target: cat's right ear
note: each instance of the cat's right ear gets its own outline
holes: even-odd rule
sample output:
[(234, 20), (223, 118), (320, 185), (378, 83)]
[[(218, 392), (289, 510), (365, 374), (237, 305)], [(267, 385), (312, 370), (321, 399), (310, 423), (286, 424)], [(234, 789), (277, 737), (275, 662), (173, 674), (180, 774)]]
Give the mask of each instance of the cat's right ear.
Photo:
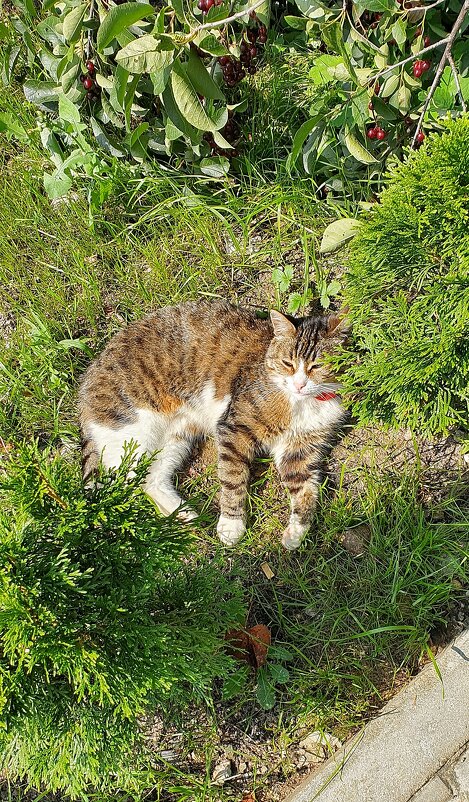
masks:
[(289, 320), (281, 313), (276, 310), (270, 310), (270, 317), (273, 327), (275, 337), (292, 337), (296, 335), (296, 329), (293, 323)]

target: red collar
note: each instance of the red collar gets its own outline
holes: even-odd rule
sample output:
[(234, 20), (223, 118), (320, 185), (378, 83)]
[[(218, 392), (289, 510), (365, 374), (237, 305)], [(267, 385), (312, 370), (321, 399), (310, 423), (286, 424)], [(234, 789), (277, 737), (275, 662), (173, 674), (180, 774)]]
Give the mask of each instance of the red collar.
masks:
[(337, 397), (337, 394), (333, 392), (324, 392), (320, 394), (316, 396), (315, 395), (315, 400), (320, 401), (327, 401), (333, 399)]

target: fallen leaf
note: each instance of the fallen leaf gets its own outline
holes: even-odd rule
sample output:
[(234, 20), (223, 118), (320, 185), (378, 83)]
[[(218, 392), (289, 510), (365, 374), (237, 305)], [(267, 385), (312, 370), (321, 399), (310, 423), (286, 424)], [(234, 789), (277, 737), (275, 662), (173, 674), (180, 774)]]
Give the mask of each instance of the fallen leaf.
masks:
[(252, 627), (248, 631), (250, 648), (253, 658), (253, 663), (255, 667), (260, 667), (265, 664), (269, 647), (271, 643), (271, 634), (269, 628), (261, 623)]
[(232, 629), (226, 632), (225, 639), (228, 645), (227, 650), (232, 657), (240, 662), (250, 663), (250, 640), (249, 636), (245, 631)]

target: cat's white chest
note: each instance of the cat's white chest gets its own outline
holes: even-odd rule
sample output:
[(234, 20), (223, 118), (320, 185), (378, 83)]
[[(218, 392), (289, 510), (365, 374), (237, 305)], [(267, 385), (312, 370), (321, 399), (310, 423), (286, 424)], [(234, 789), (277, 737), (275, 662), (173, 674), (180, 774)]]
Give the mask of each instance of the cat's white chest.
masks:
[(299, 399), (292, 402), (292, 415), (290, 427), (293, 433), (306, 433), (310, 431), (317, 431), (331, 426), (335, 426), (343, 415), (343, 409), (337, 397), (324, 401), (319, 401), (313, 396), (302, 399)]
[(271, 445), (271, 452), (275, 462), (279, 464), (285, 452), (291, 447), (292, 441), (299, 437), (306, 437), (310, 434), (323, 432), (328, 429), (337, 426), (343, 416), (343, 409), (338, 398), (331, 399), (327, 401), (318, 401), (313, 397), (292, 401), (292, 416), (290, 426)]

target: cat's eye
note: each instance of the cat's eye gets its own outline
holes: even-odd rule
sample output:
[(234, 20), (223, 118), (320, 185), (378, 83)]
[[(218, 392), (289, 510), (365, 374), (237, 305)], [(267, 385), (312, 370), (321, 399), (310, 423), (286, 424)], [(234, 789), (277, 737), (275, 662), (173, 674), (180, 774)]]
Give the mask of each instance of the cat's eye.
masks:
[(318, 368), (319, 368), (319, 365), (315, 363), (311, 364), (307, 367), (307, 372), (309, 372)]
[(293, 363), (292, 361), (287, 359), (282, 359), (284, 360), (281, 360), (282, 365), (287, 368), (293, 368)]

